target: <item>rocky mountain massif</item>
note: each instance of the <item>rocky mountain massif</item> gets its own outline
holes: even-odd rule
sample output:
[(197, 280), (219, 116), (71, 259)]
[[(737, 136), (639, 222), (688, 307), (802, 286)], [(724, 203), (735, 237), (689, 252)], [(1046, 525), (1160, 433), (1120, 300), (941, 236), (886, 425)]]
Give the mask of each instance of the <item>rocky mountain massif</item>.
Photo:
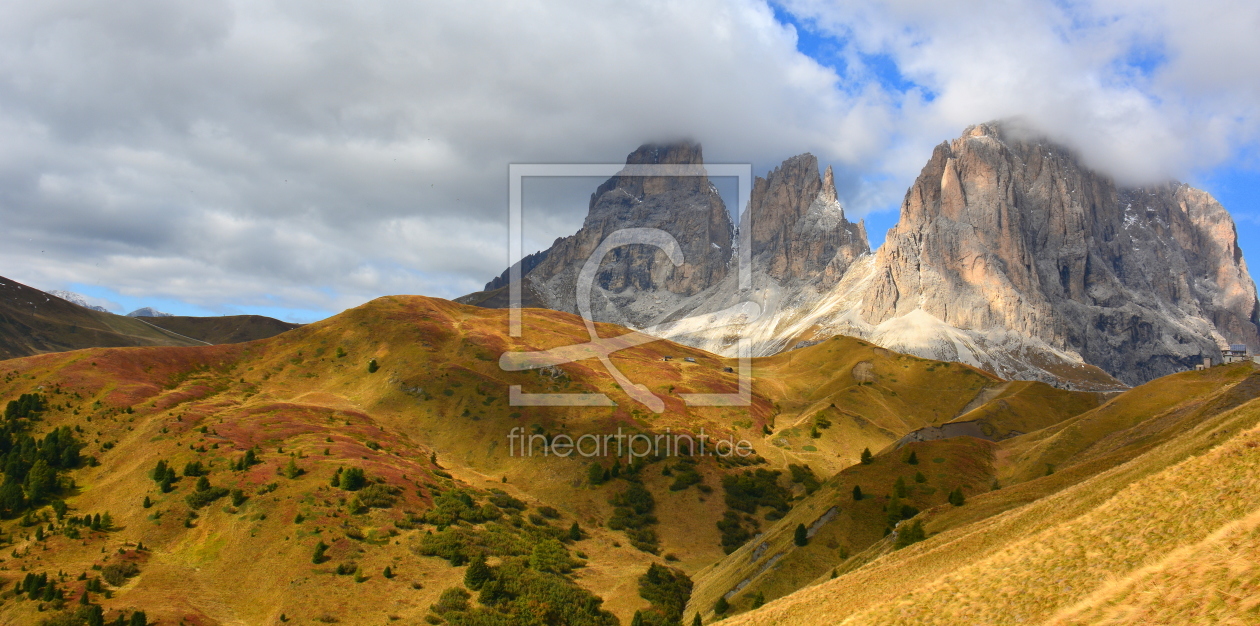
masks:
[[(625, 324), (722, 354), (734, 355), (737, 336), (751, 340), (754, 354), (771, 354), (841, 333), (868, 339), (882, 346), (926, 357), (968, 363), (1007, 378), (1034, 379), (1096, 389), (1136, 384), (1191, 367), (1229, 343), (1259, 344), (1260, 303), (1241, 254), (1230, 214), (1206, 192), (1176, 183), (1126, 189), (1083, 165), (1068, 149), (998, 122), (969, 127), (959, 138), (939, 144), (903, 200), (900, 219), (879, 251), (870, 252), (863, 224), (849, 223), (836, 199), (830, 168), (822, 178), (813, 155), (797, 155), (756, 182), (745, 217), (751, 225), (752, 290), (738, 290), (729, 221), (717, 195), (699, 180), (636, 186), (624, 177), (607, 181), (593, 196), (588, 221), (577, 235), (559, 240), (525, 276), (525, 303), (573, 312), (573, 280), (561, 270), (579, 265), (604, 236), (617, 228), (672, 225), (687, 254), (687, 265), (676, 270), (662, 266), (659, 253), (643, 253), (630, 246), (611, 256), (601, 270), (595, 319)], [(647, 146), (632, 154), (628, 162), (700, 163), (700, 148), (689, 144), (671, 147)], [(743, 300), (757, 303), (761, 315), (721, 314)], [(507, 305), (483, 291), (460, 300), (485, 306)], [(507, 288), (502, 278), (488, 287)]]

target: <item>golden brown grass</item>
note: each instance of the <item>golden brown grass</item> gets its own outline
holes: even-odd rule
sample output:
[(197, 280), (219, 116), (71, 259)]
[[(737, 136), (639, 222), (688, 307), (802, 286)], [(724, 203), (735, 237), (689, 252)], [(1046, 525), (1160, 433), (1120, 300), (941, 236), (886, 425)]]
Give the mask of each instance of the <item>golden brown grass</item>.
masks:
[[(787, 550), (783, 569), (747, 588), (778, 598), (828, 572), (843, 545), (854, 565), (841, 579), (864, 580), (859, 608), (890, 596), (889, 585), (927, 584), (945, 571), (949, 558), (902, 572), (890, 562), (933, 551), (914, 546), (883, 559), (882, 499), (900, 474), (910, 480), (916, 468), (900, 462), (906, 451), (889, 451), (870, 466), (853, 465), (863, 447), (879, 450), (913, 429), (954, 419), (985, 389), (1004, 383), (979, 370), (891, 353), (855, 339), (839, 338), (755, 362), (752, 407), (685, 407), (679, 393), (733, 391), (732, 361), (668, 342), (652, 342), (612, 357), (622, 371), (662, 396), (667, 410), (656, 415), (627, 396), (596, 361), (567, 364), (562, 377), (500, 370), (497, 357), (505, 350), (536, 350), (582, 342), (589, 338), (577, 317), (552, 311), (526, 310), (524, 338), (506, 337), (507, 313), (418, 297), (389, 297), (273, 338), (247, 344), (194, 348), (98, 349), (4, 361), (0, 372), (16, 373), (0, 386), (0, 398), (58, 386), (64, 391), (38, 429), (78, 424), (101, 466), (73, 472), (80, 491), (67, 499), (73, 514), (110, 510), (121, 529), (71, 542), (60, 535), (41, 543), (29, 542), (14, 521), (0, 522), (5, 537), (15, 533), (19, 555), (0, 562), (0, 576), (10, 582), (26, 571), (64, 570), (73, 578), (139, 540), (150, 548), (140, 575), (102, 602), (112, 608), (143, 608), (154, 618), (202, 623), (268, 623), (283, 614), (302, 623), (327, 614), (347, 623), (380, 623), (392, 616), (415, 623), (442, 590), (459, 580), (463, 570), (411, 552), (420, 532), (397, 526), (403, 513), (429, 507), (432, 485), (458, 484), (435, 474), (428, 460), (432, 451), (461, 485), (504, 488), (533, 505), (552, 505), (592, 535), (574, 546), (590, 557), (576, 577), (625, 621), (642, 606), (633, 578), (660, 559), (632, 549), (622, 534), (597, 527), (611, 514), (608, 498), (619, 486), (589, 487), (582, 459), (508, 457), (505, 436), (513, 426), (555, 432), (699, 430), (751, 439), (772, 468), (807, 462), (822, 476), (845, 471), (777, 524), (764, 523), (767, 542), (791, 543), (791, 529), (838, 505), (842, 512), (802, 551)], [(907, 500), (925, 511), (935, 544), (955, 535), (976, 558), (1052, 523), (1024, 514), (1104, 470), (1117, 455), (1155, 446), (1146, 434), (1109, 442), (1107, 427), (1121, 427), (1140, 403), (1109, 420), (1092, 417), (1065, 428), (996, 445), (967, 439), (914, 444), (929, 482)], [(662, 555), (673, 552), (693, 575), (722, 558), (715, 522), (724, 510), (717, 464), (701, 464), (711, 495), (694, 488), (670, 493), (657, 465), (644, 476), (657, 500)], [(1017, 384), (972, 407), (1003, 432), (1056, 422), (1096, 402), (1096, 397)], [(198, 458), (212, 467), (215, 485), (244, 489), (252, 498), (236, 510), (220, 501), (202, 510), (190, 529), (183, 526), (188, 479), (172, 494), (161, 495), (145, 474), (159, 457), (177, 467)], [(354, 464), (403, 489), (404, 501), (396, 508), (350, 517), (328, 480), (337, 467)], [(505, 388), (516, 383), (528, 392), (603, 391), (617, 406), (593, 408), (509, 407)], [(1029, 467), (1056, 454), (1067, 460), (1059, 473), (985, 495), (994, 472)], [(1055, 516), (1093, 507), (1127, 483), (1113, 481), (1048, 505)], [(728, 559), (698, 578), (697, 605), (745, 572)], [(1208, 384), (1173, 422), (1182, 427), (1209, 409), (1211, 392), (1223, 379)], [(20, 623), (39, 619), (36, 603), (0, 601), (0, 618)], [(263, 465), (233, 474), (225, 466), (253, 445), (263, 451)], [(939, 507), (949, 489), (963, 483), (973, 500), (957, 511)], [(296, 481), (276, 476), (293, 451), (307, 473)], [(350, 559), (369, 576), (364, 583), (333, 573), (334, 566)], [(311, 549), (320, 539), (332, 545), (326, 565), (311, 564)], [(811, 438), (810, 427), (820, 414), (833, 424)], [(877, 497), (852, 504), (852, 483)], [(965, 530), (996, 519), (992, 537)], [(387, 564), (400, 575), (390, 581), (379, 574)], [(156, 502), (149, 510), (139, 506), (146, 493)], [(626, 331), (600, 324), (602, 336)], [(367, 373), (368, 359), (376, 359), (380, 371)], [(876, 570), (889, 572), (883, 579), (864, 578)]]
[[(1014, 496), (1017, 503), (1030, 496), (1005, 489), (973, 498), (963, 507), (928, 517), (929, 540), (873, 560), (867, 565), (730, 621), (734, 624), (920, 624), (1095, 623), (1192, 623), (1202, 616), (1228, 623), (1253, 623), (1255, 603), (1239, 591), (1255, 588), (1255, 571), (1245, 565), (1260, 500), (1260, 406), (1260, 399), (1219, 413), (1198, 414), (1198, 422), (1185, 431), (1177, 421), (1164, 421), (1170, 435), (1134, 458), (1076, 482), (1047, 490), (1042, 498), (957, 526), (965, 511)], [(1244, 366), (1194, 374), (1217, 384), (1213, 396), (1218, 400), (1254, 368)], [(1164, 396), (1162, 387), (1196, 382), (1183, 375), (1144, 391), (1152, 396)], [(1038, 484), (1072, 480), (1058, 473), (1020, 485), (1026, 489)], [(1197, 401), (1200, 406), (1212, 406), (1212, 398)], [(1192, 581), (1213, 585), (1192, 588)]]

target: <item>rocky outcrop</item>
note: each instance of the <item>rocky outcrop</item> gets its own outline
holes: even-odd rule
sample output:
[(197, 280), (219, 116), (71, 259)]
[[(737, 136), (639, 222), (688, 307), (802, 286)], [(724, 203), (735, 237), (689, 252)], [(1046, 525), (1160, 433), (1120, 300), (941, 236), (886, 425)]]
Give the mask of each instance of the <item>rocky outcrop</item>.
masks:
[(1228, 342), (1257, 345), (1256, 290), (1242, 260), (1229, 214), (1205, 192), (1176, 183), (1133, 189), (1117, 188), (1109, 178), (1085, 168), (1070, 151), (1046, 141), (1014, 137), (997, 123), (970, 127), (959, 139), (939, 145), (902, 202), (901, 219), (878, 254), (859, 309), (863, 320), (873, 326), (920, 311), (960, 331), (1013, 333), (1079, 357), (1132, 385), (1190, 367)]
[[(669, 300), (693, 296), (721, 281), (727, 275), (735, 230), (719, 193), (706, 176), (634, 176), (618, 175), (603, 183), (591, 196), (588, 214), (581, 229), (574, 235), (556, 240), (546, 254), (546, 258), (526, 276), (527, 287), (550, 308), (577, 313), (575, 285), (578, 273), (597, 247), (610, 233), (627, 228), (656, 228), (671, 234), (681, 246), (684, 262), (677, 267), (658, 247), (637, 244), (615, 248), (601, 263), (596, 279), (597, 293), (593, 296), (594, 318), (634, 326), (647, 325), (658, 309), (641, 299), (643, 294), (659, 294)], [(627, 157), (626, 165), (655, 164), (703, 165), (701, 146), (686, 142), (666, 145), (644, 145)]]
[[(837, 334), (860, 336), (887, 348), (935, 359), (966, 362), (1007, 378), (1036, 379), (1096, 390), (1136, 383), (1189, 368), (1230, 342), (1260, 347), (1260, 302), (1241, 256), (1231, 216), (1207, 193), (1175, 182), (1142, 188), (1119, 188), (1111, 179), (1082, 165), (1070, 150), (992, 122), (968, 128), (960, 138), (938, 145), (902, 202), (900, 220), (878, 252), (870, 254), (864, 224), (849, 222), (837, 200), (831, 168), (820, 177), (816, 158), (806, 153), (790, 159), (754, 183), (747, 212), (753, 264), (750, 289), (739, 289), (733, 257), (734, 229), (715, 189), (703, 178), (613, 177), (591, 197), (590, 211), (579, 233), (556, 241), (526, 276), (525, 302), (574, 312), (576, 273), (607, 234), (628, 227), (659, 227), (676, 236), (687, 262), (677, 268), (658, 249), (631, 245), (610, 254), (598, 272), (594, 319), (632, 326), (715, 352), (732, 355), (739, 336), (751, 341), (754, 354), (770, 354)], [(701, 163), (699, 145), (644, 146), (630, 155), (627, 163)], [(485, 306), (505, 306), (503, 278), (489, 284), (499, 288), (460, 299)], [(755, 301), (762, 314), (729, 313), (736, 304)]]
[(751, 215), (751, 237), (754, 266), (777, 281), (808, 281), (823, 289), (833, 286), (858, 256), (870, 252), (864, 225), (848, 222), (837, 199), (832, 168), (828, 167), (824, 176), (820, 179), (816, 157), (807, 153), (790, 158), (763, 178), (755, 178), (748, 209)]
[[(550, 249), (540, 251), (527, 255), (515, 264), (521, 267), (521, 276), (526, 275), (546, 259)], [(512, 267), (505, 270), (501, 275), (493, 279), (485, 285), (484, 291), (490, 292), (510, 285)]]

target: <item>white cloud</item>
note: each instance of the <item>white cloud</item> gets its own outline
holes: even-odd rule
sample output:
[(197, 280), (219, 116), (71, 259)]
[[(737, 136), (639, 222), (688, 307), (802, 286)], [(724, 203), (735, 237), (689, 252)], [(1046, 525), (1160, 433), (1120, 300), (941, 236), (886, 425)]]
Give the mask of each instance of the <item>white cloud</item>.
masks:
[(11, 3), (0, 8), (0, 149), (0, 212), (7, 226), (0, 258), (4, 273), (51, 289), (71, 281), (177, 298), (203, 307), (283, 299), (288, 306), (333, 309), (384, 293), (415, 291), (452, 297), (476, 287), (502, 269), (508, 162), (619, 160), (641, 142), (691, 137), (704, 141), (711, 159), (745, 160), (764, 153), (780, 159), (803, 149), (845, 143), (835, 138), (859, 111), (833, 91), (834, 74), (796, 51), (792, 34), (759, 2), (600, 3), (212, 2), (148, 2), (113, 8), (89, 2)]
[[(796, 35), (760, 0), (628, 3), (370, 2), (355, 3), (219, 0), (185, 4), (146, 0), (121, 6), (65, 0), (0, 5), (0, 274), (50, 289), (77, 283), (109, 286), (124, 295), (174, 298), (213, 310), (258, 306), (336, 310), (388, 292), (454, 296), (477, 288), (503, 268), (508, 162), (617, 162), (640, 143), (688, 137), (703, 142), (709, 162), (753, 162), (760, 172), (803, 150), (841, 166), (837, 180), (854, 216), (896, 202), (934, 144), (979, 121), (1018, 114), (1081, 150), (1090, 161), (1132, 180), (1180, 173), (1225, 159), (1243, 143), (1255, 141), (1260, 69), (1257, 8), (1241, 3), (1215, 6), (1111, 0), (1088, 3), (791, 3), (790, 11), (838, 38), (846, 68), (842, 76), (797, 51)], [(887, 54), (914, 87), (904, 92), (884, 88), (862, 54)], [(530, 238), (545, 243), (575, 222), (569, 213), (540, 220)], [(1135, 50), (1156, 50), (1165, 58), (1149, 76), (1122, 62)]]
[[(1088, 163), (1132, 184), (1158, 180), (1217, 164), (1257, 141), (1260, 117), (1255, 105), (1260, 84), (1260, 5), (1246, 1), (1191, 2), (1130, 0), (939, 3), (921, 0), (850, 3), (834, 3), (800, 0), (789, 3), (793, 12), (812, 26), (840, 40), (852, 64), (862, 69), (858, 53), (891, 55), (901, 73), (922, 89), (909, 92), (895, 124), (915, 148), (908, 152), (891, 152), (890, 170), (918, 168), (927, 144), (956, 134), (962, 126), (991, 119), (1019, 117), (1059, 141), (1078, 149)], [(921, 93), (932, 93), (931, 101), (917, 100)]]

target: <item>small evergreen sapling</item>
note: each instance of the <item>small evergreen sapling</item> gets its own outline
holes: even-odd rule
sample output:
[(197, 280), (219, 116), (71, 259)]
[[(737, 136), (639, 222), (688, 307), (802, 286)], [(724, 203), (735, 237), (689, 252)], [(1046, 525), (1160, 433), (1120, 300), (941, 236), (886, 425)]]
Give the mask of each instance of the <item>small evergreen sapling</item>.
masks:
[(724, 596), (718, 599), (714, 606), (714, 612), (719, 615), (726, 613), (729, 608), (729, 604)]
[(486, 562), (485, 554), (478, 553), (471, 562), (465, 572), (464, 583), (467, 588), (474, 591), (480, 590), (484, 584), (490, 581), (493, 577), (493, 573)]
[(316, 544), (312, 559), (312, 562), (319, 565), (329, 559), (325, 554), (325, 553), (329, 546), (322, 541)]

